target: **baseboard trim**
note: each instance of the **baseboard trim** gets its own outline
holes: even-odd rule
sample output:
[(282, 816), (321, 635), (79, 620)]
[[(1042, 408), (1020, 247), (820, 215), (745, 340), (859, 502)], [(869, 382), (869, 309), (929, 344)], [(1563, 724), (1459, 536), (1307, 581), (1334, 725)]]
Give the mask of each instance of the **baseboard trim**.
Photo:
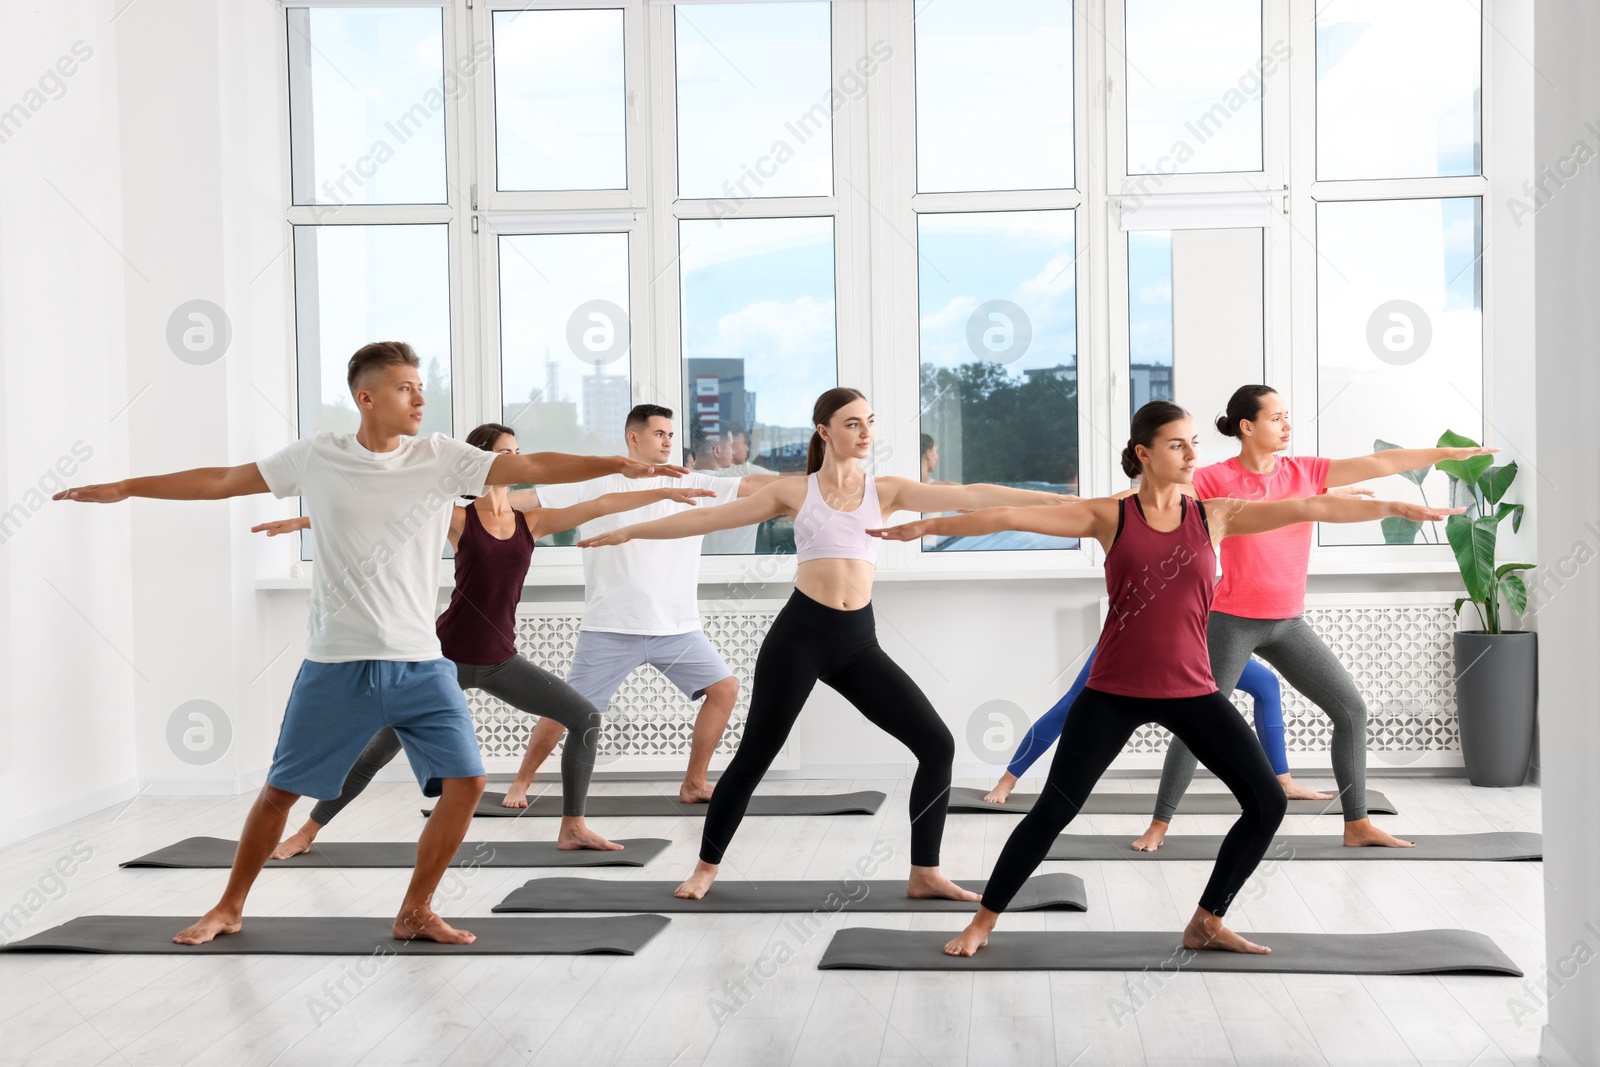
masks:
[(0, 832), (0, 847), (9, 847), (33, 836), (48, 832), (68, 823), (128, 800), (140, 794), (138, 779), (130, 778), (97, 791), (20, 818), (6, 820), (5, 829)]

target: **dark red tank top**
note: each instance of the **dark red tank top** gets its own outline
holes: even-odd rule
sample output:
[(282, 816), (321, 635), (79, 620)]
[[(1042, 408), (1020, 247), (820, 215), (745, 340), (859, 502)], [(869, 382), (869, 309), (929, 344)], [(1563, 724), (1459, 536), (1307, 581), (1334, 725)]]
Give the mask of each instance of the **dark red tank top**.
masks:
[(1146, 698), (1194, 697), (1217, 690), (1210, 668), (1206, 630), (1216, 571), (1216, 559), (1201, 503), (1182, 496), (1180, 525), (1171, 531), (1157, 531), (1147, 523), (1135, 497), (1119, 500), (1119, 529), (1104, 563), (1110, 608), (1086, 686), (1105, 693)]
[(444, 656), (455, 662), (473, 665), (495, 665), (517, 656), (515, 641), (515, 613), (535, 542), (525, 518), (520, 512), (514, 513), (514, 534), (502, 541), (483, 527), (476, 507), (469, 502), (455, 557), (455, 586), (446, 609), (437, 619), (436, 629)]

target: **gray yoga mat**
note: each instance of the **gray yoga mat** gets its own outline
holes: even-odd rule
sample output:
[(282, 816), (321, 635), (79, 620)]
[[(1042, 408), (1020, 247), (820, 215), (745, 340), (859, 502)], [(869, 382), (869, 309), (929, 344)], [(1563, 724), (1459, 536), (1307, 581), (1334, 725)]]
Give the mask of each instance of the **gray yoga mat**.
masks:
[[(551, 841), (464, 842), (451, 862), (453, 867), (642, 867), (670, 845), (666, 839), (623, 839), (616, 842), (625, 845), (622, 851), (561, 850)], [(265, 869), (290, 868), (412, 868), (416, 861), (416, 842), (328, 842), (315, 844), (311, 851), (285, 860), (269, 860)], [(124, 868), (163, 868), (230, 869), (237, 842), (213, 837), (192, 837), (120, 864)]]
[[(1023, 813), (1031, 809), (1039, 794), (1013, 793), (1003, 805), (983, 801), (986, 790), (973, 787), (951, 787), (948, 811), (952, 813)], [(1132, 814), (1149, 816), (1154, 807), (1155, 794), (1149, 793), (1091, 793), (1082, 810), (1083, 814)], [(1177, 809), (1180, 814), (1237, 814), (1241, 808), (1229, 792), (1189, 792), (1182, 798)], [(1328, 801), (1288, 800), (1287, 815), (1339, 814), (1343, 811), (1336, 797)], [(1373, 814), (1397, 814), (1397, 810), (1384, 794), (1370, 789), (1367, 793), (1367, 810)]]
[[(751, 798), (746, 814), (750, 816), (809, 816), (875, 814), (887, 796), (880, 791), (859, 791), (850, 793), (789, 795), (757, 794)], [(641, 795), (590, 795), (587, 800), (585, 813), (587, 817), (704, 816), (708, 808), (706, 803), (686, 804), (668, 795), (645, 794)], [(562, 815), (560, 794), (549, 794), (531, 799), (527, 808), (505, 808), (500, 803), (505, 794), (486, 792), (479, 801), (474, 817), (558, 817)], [(423, 809), (423, 815), (431, 814), (431, 809)]]
[[(720, 879), (700, 901), (673, 897), (678, 881), (607, 880), (557, 876), (530, 880), (493, 908), (493, 912), (625, 912), (644, 911), (691, 914), (746, 912), (804, 913), (820, 910), (858, 912), (974, 912), (975, 903), (942, 899), (924, 900), (907, 898), (904, 880), (847, 880), (825, 881)], [(1084, 884), (1077, 876), (1057, 872), (1029, 878), (1010, 906), (1010, 910), (1064, 909), (1082, 911), (1088, 909)], [(984, 880), (956, 880), (960, 886), (982, 893)]]
[(671, 921), (659, 915), (543, 919), (475, 917), (451, 920), (478, 936), (471, 945), (445, 945), (429, 941), (400, 941), (391, 936), (392, 917), (246, 917), (242, 931), (199, 946), (173, 944), (171, 937), (194, 919), (189, 916), (137, 916), (97, 915), (80, 917), (34, 936), (0, 947), (1, 952), (79, 952), (112, 954), (279, 955), (516, 955), (635, 954)]
[(892, 930), (854, 927), (836, 931), (819, 964), (819, 969), (994, 971), (1037, 970), (1160, 971), (1390, 975), (1469, 974), (1521, 976), (1523, 972), (1485, 935), (1476, 931), (1441, 929), (1362, 934), (1248, 933), (1249, 939), (1273, 949), (1267, 956), (1218, 951), (1190, 952), (1181, 948), (1181, 935), (1171, 931), (995, 932), (987, 946), (971, 957), (946, 956), (941, 948), (956, 932)]
[[(1527, 832), (1496, 832), (1475, 834), (1413, 835), (1416, 848), (1345, 847), (1340, 837), (1332, 835), (1289, 835), (1276, 838), (1264, 857), (1264, 862), (1285, 860), (1308, 861), (1376, 860), (1403, 861), (1449, 860), (1484, 861), (1536, 861), (1542, 859), (1542, 834)], [(1168, 835), (1160, 848), (1154, 852), (1135, 851), (1129, 846), (1128, 835), (1108, 836), (1081, 834), (1063, 834), (1051, 845), (1046, 860), (1124, 860), (1152, 862), (1166, 860), (1215, 860), (1222, 839), (1220, 835)]]

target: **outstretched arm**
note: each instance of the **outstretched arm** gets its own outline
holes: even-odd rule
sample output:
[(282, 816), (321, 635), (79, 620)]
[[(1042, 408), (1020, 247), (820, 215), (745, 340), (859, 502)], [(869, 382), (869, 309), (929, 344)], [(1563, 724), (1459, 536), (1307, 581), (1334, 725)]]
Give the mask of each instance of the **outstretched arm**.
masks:
[(525, 455), (501, 455), (494, 460), (485, 481), (485, 485), (550, 484), (583, 481), (615, 473), (634, 478), (662, 475), (680, 477), (687, 471), (679, 466), (645, 464), (625, 457), (605, 456), (581, 456), (555, 452), (545, 452)]
[(651, 521), (628, 526), (609, 533), (579, 541), (577, 546), (585, 548), (619, 545), (634, 539), (669, 539), (701, 535), (720, 530), (752, 525), (795, 510), (787, 501), (786, 494), (792, 495), (792, 486), (779, 482), (767, 486), (755, 494), (714, 507), (690, 511)]
[(1462, 513), (1465, 508), (1437, 508), (1397, 501), (1367, 500), (1344, 496), (1321, 496), (1263, 502), (1216, 497), (1204, 502), (1214, 543), (1225, 537), (1255, 534), (1305, 522), (1353, 523), (1398, 516), (1421, 522), (1439, 521), (1449, 515)]
[(54, 495), (52, 499), (104, 503), (118, 502), (131, 497), (176, 500), (213, 500), (271, 492), (256, 463), (231, 467), (202, 468), (161, 475), (126, 479), (121, 481), (67, 489)]
[(962, 484), (944, 484), (924, 483), (902, 477), (884, 477), (877, 479), (880, 493), (889, 512), (904, 510), (926, 512), (1051, 505), (1077, 500), (1077, 497), (1038, 491), (1019, 489), (986, 483)]
[(1496, 453), (1501, 449), (1481, 446), (1416, 449), (1391, 449), (1357, 457), (1330, 460), (1327, 477), (1328, 487), (1348, 485), (1355, 482), (1399, 473), (1432, 465), (1445, 460), (1459, 460)]
[(922, 519), (888, 528), (871, 530), (871, 534), (890, 540), (911, 541), (927, 535), (968, 536), (1011, 530), (1072, 538), (1093, 537), (1106, 544), (1115, 533), (1117, 503), (1111, 497), (1067, 502), (1057, 507), (988, 507), (963, 514)]
[(708, 489), (665, 487), (657, 489), (605, 494), (594, 499), (565, 508), (538, 508), (527, 510), (527, 520), (535, 537), (574, 528), (597, 517), (635, 509), (665, 500), (692, 505), (702, 498), (715, 497), (717, 493)]

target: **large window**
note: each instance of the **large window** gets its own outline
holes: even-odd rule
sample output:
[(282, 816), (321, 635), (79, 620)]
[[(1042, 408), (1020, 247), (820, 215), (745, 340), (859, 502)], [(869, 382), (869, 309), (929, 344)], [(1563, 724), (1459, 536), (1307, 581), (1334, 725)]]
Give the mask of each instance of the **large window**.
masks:
[[(290, 5), (283, 20), (290, 154), (285, 216), (294, 280), (301, 433), (355, 425), (342, 370), (353, 349), (374, 339), (408, 339), (422, 356), (429, 429), (457, 434), (490, 419), (512, 425), (524, 450), (620, 453), (626, 412), (639, 401), (672, 407), (682, 461), (716, 476), (801, 472), (816, 395), (839, 383), (864, 389), (879, 412), (876, 473), (1102, 495), (1127, 486), (1117, 461), (1132, 413), (1147, 400), (1172, 398), (1195, 413), (1205, 462), (1237, 451), (1210, 426), (1237, 385), (1266, 381), (1290, 398), (1296, 450), (1334, 457), (1431, 444), (1447, 428), (1482, 440), (1486, 427), (1484, 314), (1490, 258), (1483, 72), (1493, 40), (1474, 4), (1364, 0), (1107, 0), (1098, 6), (1054, 0), (562, 0), (440, 0), (436, 3)], [(884, 545), (882, 567), (961, 573), (1093, 563), (1098, 545), (1010, 534)], [(1376, 525), (1322, 528), (1318, 552), (1448, 560), (1430, 528), (1400, 547)], [(706, 539), (707, 555), (743, 557), (791, 553), (793, 530), (779, 521)], [(1441, 502), (1449, 490), (1438, 472), (1373, 485), (1382, 494)], [(707, 576), (731, 578), (758, 564), (711, 561)], [(571, 564), (565, 549), (537, 556), (535, 566)]]

